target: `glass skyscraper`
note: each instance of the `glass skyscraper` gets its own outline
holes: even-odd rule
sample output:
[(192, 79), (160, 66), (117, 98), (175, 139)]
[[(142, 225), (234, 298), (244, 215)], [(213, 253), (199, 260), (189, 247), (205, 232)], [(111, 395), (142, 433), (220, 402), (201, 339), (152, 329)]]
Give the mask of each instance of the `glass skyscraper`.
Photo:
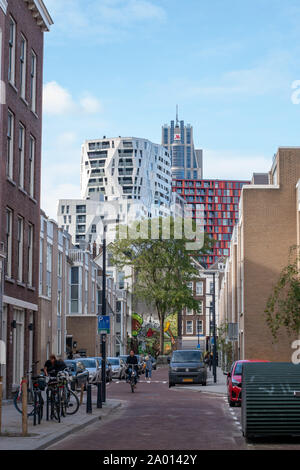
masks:
[(170, 125), (166, 124), (162, 126), (162, 145), (168, 149), (172, 159), (172, 177), (175, 179), (202, 179), (202, 150), (197, 150), (194, 148), (193, 133), (193, 127), (189, 124), (185, 125), (183, 120), (179, 121), (177, 111), (176, 121), (172, 120)]

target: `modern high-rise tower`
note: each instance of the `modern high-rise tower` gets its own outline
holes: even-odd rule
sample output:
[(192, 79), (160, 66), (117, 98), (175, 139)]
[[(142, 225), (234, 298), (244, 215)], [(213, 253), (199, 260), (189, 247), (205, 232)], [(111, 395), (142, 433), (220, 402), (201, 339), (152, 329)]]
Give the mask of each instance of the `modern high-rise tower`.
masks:
[(170, 125), (166, 124), (162, 126), (162, 145), (167, 148), (171, 156), (172, 162), (172, 177), (175, 179), (202, 179), (203, 176), (202, 171), (202, 162), (203, 150), (196, 150), (194, 146), (193, 135), (193, 127), (189, 124), (185, 125), (183, 120), (179, 121), (178, 116), (178, 108), (177, 106), (176, 121), (172, 120)]

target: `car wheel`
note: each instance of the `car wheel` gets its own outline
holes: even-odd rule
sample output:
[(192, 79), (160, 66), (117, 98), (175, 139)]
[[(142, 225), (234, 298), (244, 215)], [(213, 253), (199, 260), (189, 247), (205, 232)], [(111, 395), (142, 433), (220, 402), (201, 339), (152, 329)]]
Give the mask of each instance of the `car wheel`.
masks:
[(235, 402), (229, 399), (229, 401), (228, 399), (230, 407), (235, 407)]
[(205, 380), (203, 383), (202, 381), (202, 386), (206, 386), (207, 384), (207, 382)]
[(174, 385), (175, 387), (175, 384), (171, 382), (169, 382), (169, 388), (173, 387)]

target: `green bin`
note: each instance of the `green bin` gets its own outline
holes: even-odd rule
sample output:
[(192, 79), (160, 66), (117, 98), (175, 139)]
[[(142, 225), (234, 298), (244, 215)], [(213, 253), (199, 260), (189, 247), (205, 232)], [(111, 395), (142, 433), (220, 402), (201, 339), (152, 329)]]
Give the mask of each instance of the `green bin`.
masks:
[(242, 390), (242, 425), (243, 433), (246, 438), (298, 437), (300, 437), (300, 365), (289, 363), (243, 363)]

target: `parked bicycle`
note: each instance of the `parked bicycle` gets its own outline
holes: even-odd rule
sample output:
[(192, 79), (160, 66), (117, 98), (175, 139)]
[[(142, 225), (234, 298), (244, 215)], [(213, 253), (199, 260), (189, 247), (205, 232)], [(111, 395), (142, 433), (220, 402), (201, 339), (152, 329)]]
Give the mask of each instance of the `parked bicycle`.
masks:
[[(31, 366), (31, 370), (27, 371), (26, 375), (27, 379), (27, 416), (34, 416), (38, 418), (38, 422), (40, 423), (43, 417), (43, 413), (44, 401), (42, 395), (42, 391), (46, 389), (47, 380), (43, 373), (38, 376), (33, 376), (33, 368), (37, 365), (39, 361), (35, 361)], [(22, 413), (22, 407), (23, 391), (22, 393), (23, 378), (15, 394), (13, 402), (16, 409), (19, 413)]]

